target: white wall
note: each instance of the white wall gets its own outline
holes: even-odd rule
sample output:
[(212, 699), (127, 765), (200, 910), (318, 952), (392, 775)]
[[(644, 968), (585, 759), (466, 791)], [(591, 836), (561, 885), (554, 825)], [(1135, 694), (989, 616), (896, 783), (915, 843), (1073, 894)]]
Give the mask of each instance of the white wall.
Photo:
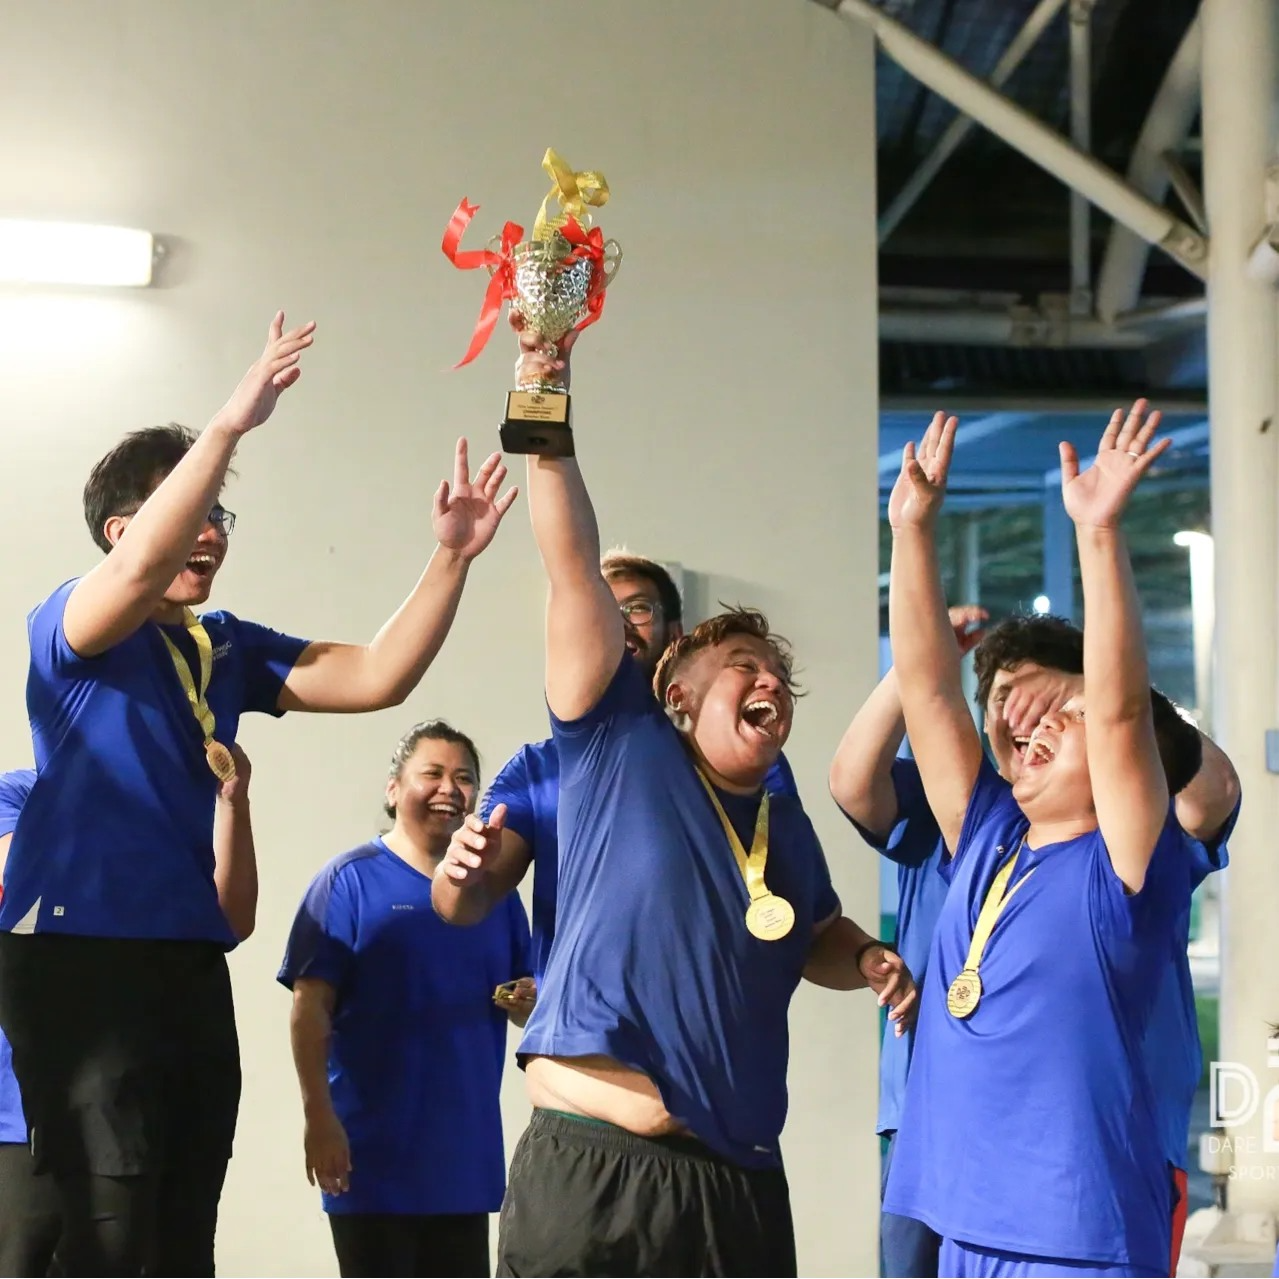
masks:
[[(807, 0), (545, 0), (535, 6), (508, 0), (274, 0), (0, 0), (0, 213), (143, 225), (177, 241), (161, 287), (131, 294), (0, 293), (0, 516), (8, 606), (0, 617), (0, 766), (30, 761), (23, 699), (26, 609), (96, 557), (80, 519), (79, 492), (90, 464), (126, 429), (171, 418), (202, 425), (255, 355), (274, 307), (321, 325), (302, 381), (269, 425), (245, 442), (227, 502), (241, 518), (214, 603), (302, 635), (367, 638), (409, 588), (430, 550), (429, 501), (459, 432), (491, 447), (514, 353), (503, 339), (470, 369), (447, 371), (465, 349), (485, 281), (452, 271), (437, 250), (443, 227), (462, 194), (482, 203), (477, 241), (511, 218), (530, 224), (546, 185), (538, 163), (547, 144), (607, 175), (615, 195), (599, 224), (623, 243), (627, 260), (602, 322), (578, 347), (575, 402), (581, 460), (599, 507), (603, 537), (685, 565), (699, 600), (759, 603), (796, 644), (809, 688), (790, 750), (849, 911), (874, 926), (877, 870), (825, 799), (824, 769), (835, 740), (876, 673), (874, 210), (872, 58), (868, 41)], [(473, 575), (458, 623), (437, 667), (404, 709), (365, 718), (249, 722), (263, 879), (259, 932), (233, 960), (247, 1080), (237, 1150), (224, 1201), (218, 1260), (226, 1275), (334, 1274), (328, 1234), (302, 1172), (299, 1111), (286, 1045), (286, 995), (272, 981), (294, 905), (314, 870), (373, 830), (386, 758), (412, 719), (443, 714), (477, 737), (490, 772), (521, 742), (546, 732), (540, 691), (542, 580), (522, 503)], [(869, 998), (803, 992), (795, 1002), (792, 1117), (786, 1137), (803, 1273), (872, 1273), (878, 1169), (873, 1132), (876, 1022)], [(512, 1143), (527, 1114), (514, 1070), (504, 1097)]]

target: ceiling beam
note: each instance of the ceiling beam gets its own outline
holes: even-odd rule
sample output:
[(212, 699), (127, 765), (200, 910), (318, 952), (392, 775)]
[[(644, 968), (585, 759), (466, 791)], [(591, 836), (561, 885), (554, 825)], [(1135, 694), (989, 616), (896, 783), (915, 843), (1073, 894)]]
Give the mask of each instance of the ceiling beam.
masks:
[[(1131, 403), (1138, 393), (1130, 388), (1117, 388), (1111, 392), (1034, 392), (1012, 393), (1001, 391), (956, 393), (942, 389), (881, 393), (880, 406), (881, 412), (907, 412), (930, 416), (940, 407), (961, 417), (965, 414), (1007, 412), (1042, 414), (1095, 414), (1107, 416), (1118, 407)], [(1169, 391), (1158, 394), (1154, 404), (1166, 415), (1202, 415), (1207, 413), (1207, 400), (1202, 392)]]
[[(975, 120), (961, 112), (942, 133), (931, 151), (919, 164), (895, 196), (878, 221), (878, 243), (882, 246), (916, 203), (944, 165), (975, 126)], [(989, 82), (994, 89), (1002, 89), (1056, 15), (1061, 11), (1067, 0), (1039, 0), (1038, 4), (1012, 39), (990, 74)]]
[[(1128, 184), (1155, 202), (1163, 200), (1172, 174), (1164, 156), (1182, 147), (1197, 117), (1200, 103), (1200, 73), (1202, 58), (1202, 31), (1199, 16), (1196, 12), (1169, 63), (1136, 142), (1127, 169)], [(1096, 310), (1101, 319), (1109, 321), (1137, 307), (1149, 254), (1147, 241), (1116, 221), (1111, 227), (1099, 273), (1096, 294)]]
[(1193, 228), (1143, 195), (1113, 172), (919, 36), (868, 0), (840, 0), (836, 13), (871, 28), (884, 52), (922, 83), (1053, 175), (1149, 242), (1161, 248), (1201, 280), (1207, 277), (1207, 240)]

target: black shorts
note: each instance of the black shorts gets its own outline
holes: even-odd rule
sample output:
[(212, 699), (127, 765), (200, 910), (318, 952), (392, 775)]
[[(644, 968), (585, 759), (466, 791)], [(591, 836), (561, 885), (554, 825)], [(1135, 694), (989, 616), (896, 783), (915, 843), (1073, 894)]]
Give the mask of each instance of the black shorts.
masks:
[(514, 1153), (500, 1221), (497, 1274), (501, 1276), (724, 1276), (791, 1277), (797, 1274), (793, 1226), (784, 1171), (744, 1169), (723, 1159), (691, 1137), (645, 1139), (611, 1125), (536, 1110)]
[(37, 1171), (119, 1177), (163, 1172), (171, 1159), (190, 1167), (213, 1165), (230, 1157), (239, 1103), (241, 1076), (230, 981), (223, 949), (217, 943), (96, 938), (51, 934), (19, 935), (0, 932), (0, 1022), (10, 1040)]

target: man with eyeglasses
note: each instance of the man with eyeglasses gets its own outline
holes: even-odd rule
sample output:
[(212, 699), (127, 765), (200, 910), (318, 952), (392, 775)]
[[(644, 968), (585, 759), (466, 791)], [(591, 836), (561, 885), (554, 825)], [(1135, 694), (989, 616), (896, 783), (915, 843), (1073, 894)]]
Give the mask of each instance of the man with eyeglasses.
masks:
[[(466, 925), (478, 923), (522, 881), (529, 868), (533, 866), (532, 953), (534, 982), (541, 981), (554, 937), (557, 894), (559, 761), (553, 738), (522, 746), (493, 780), (484, 797), (478, 814), (467, 819), (479, 831), (485, 824), (501, 826), (500, 850), (482, 876), (459, 883), (445, 874), (435, 876), (432, 897), (437, 912), (451, 923)], [(604, 554), (600, 567), (624, 618), (627, 651), (650, 683), (666, 647), (684, 633), (682, 598), (669, 572), (658, 562), (619, 548)], [(779, 755), (764, 784), (771, 794), (798, 796), (795, 780), (785, 756)]]
[(416, 686), (447, 636), (472, 560), (488, 545), (515, 492), (497, 497), (506, 470), (494, 454), (471, 481), (464, 440), (458, 443), (454, 482), (436, 490), (432, 521), (439, 547), (408, 598), (368, 645), (307, 642), (218, 611), (196, 617), (227, 554), (233, 518), (218, 502), (232, 455), (242, 438), (270, 417), (280, 393), (296, 382), (314, 324), (285, 331), (282, 311), (271, 322), (265, 350), (202, 434), (172, 425), (131, 433), (95, 466), (83, 491), (86, 521), (105, 558), (88, 573), (61, 586), (28, 617), (31, 657), (27, 692), (37, 776), (10, 850), (0, 911), (0, 1021), (11, 1042), (37, 1170), (52, 1175), (64, 1216), (60, 1260), (67, 1275), (211, 1274), (217, 1209), (237, 1116), (240, 1086), (239, 1054), (225, 954), (236, 940), (217, 898), (212, 832), (216, 795), (235, 774), (234, 742), (245, 712), (362, 712), (399, 704)]

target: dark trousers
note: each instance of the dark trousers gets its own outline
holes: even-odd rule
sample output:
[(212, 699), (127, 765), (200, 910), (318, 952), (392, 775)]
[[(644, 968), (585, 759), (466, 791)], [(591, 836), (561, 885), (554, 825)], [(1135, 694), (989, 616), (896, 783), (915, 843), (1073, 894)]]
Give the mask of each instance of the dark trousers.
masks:
[(797, 1274), (794, 1237), (787, 1182), (782, 1169), (744, 1169), (721, 1158), (693, 1138), (645, 1139), (616, 1127), (537, 1110), (514, 1152), (500, 1223), (497, 1275), (506, 1276), (719, 1276), (791, 1277)]
[(223, 949), (213, 943), (134, 940), (0, 933), (0, 1020), (11, 1043), (37, 1171), (51, 1176), (61, 1205), (63, 1233), (57, 1256), (66, 1275), (212, 1276), (217, 1209), (233, 1138), (240, 1092), (240, 1069), (229, 978)]
[(37, 1175), (29, 1148), (25, 1143), (0, 1143), (0, 1276), (31, 1276), (40, 1279), (50, 1274), (61, 1231), (61, 1209), (55, 1186), (49, 1175)]
[(204, 1166), (170, 1162), (162, 1175), (151, 1174), (129, 1177), (112, 1177), (89, 1174), (51, 1173), (67, 1226), (58, 1249), (59, 1264), (66, 1275), (141, 1275), (203, 1277), (214, 1276), (214, 1238), (218, 1204), (228, 1162), (224, 1159)]
[(489, 1218), (487, 1213), (425, 1215), (335, 1213), (328, 1216), (342, 1279), (372, 1279), (379, 1276), (395, 1279), (442, 1276), (448, 1279), (486, 1279), (489, 1275)]
[[(914, 1219), (880, 1211), (880, 1256), (881, 1274), (887, 1279), (935, 1279), (939, 1272), (940, 1236), (924, 1223)], [(888, 1178), (896, 1132), (889, 1134), (889, 1144), (882, 1163), (881, 1202)]]

